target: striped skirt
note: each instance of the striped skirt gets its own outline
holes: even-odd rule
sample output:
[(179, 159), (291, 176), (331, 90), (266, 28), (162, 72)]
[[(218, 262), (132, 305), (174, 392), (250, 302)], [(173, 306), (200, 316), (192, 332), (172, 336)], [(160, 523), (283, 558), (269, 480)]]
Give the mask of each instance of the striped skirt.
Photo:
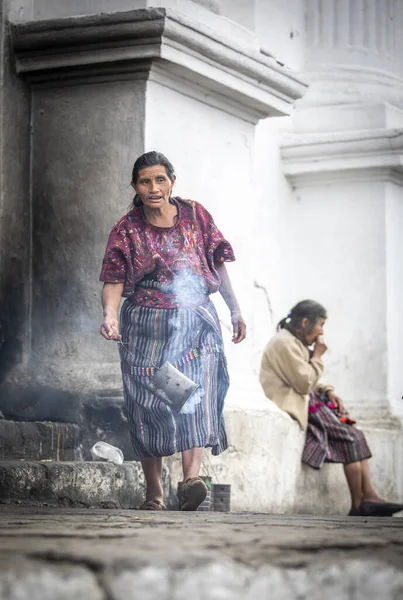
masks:
[(329, 408), (316, 394), (310, 393), (307, 435), (303, 452), (302, 461), (315, 469), (320, 469), (324, 462), (341, 463), (346, 464), (363, 460), (371, 457), (371, 453), (363, 433), (353, 425), (342, 423), (339, 419), (339, 412)]
[[(134, 451), (137, 457), (162, 457), (196, 447), (211, 447), (213, 455), (217, 455), (228, 447), (223, 417), (224, 400), (229, 386), (229, 380), (218, 315), (211, 301), (196, 308), (164, 309), (138, 306), (126, 299), (122, 307), (120, 329), (123, 345), (119, 344), (126, 412)], [(148, 381), (154, 371), (151, 362), (160, 367), (165, 361), (169, 361), (188, 377), (200, 386), (179, 413), (173, 411), (148, 388)]]

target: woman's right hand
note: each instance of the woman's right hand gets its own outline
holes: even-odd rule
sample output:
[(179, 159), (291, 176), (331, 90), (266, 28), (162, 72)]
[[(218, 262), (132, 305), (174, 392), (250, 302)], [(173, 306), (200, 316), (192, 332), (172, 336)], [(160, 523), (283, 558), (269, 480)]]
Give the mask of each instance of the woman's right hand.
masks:
[(319, 335), (313, 349), (313, 353), (312, 357), (315, 358), (320, 359), (327, 350), (327, 347), (324, 341), (323, 336)]
[(118, 318), (116, 317), (105, 316), (103, 322), (101, 326), (100, 333), (105, 339), (110, 340), (119, 341), (121, 340), (121, 336), (119, 332), (118, 323)]
[(232, 341), (237, 344), (244, 340), (246, 336), (246, 325), (240, 313), (238, 311), (231, 314), (231, 319), (233, 331)]

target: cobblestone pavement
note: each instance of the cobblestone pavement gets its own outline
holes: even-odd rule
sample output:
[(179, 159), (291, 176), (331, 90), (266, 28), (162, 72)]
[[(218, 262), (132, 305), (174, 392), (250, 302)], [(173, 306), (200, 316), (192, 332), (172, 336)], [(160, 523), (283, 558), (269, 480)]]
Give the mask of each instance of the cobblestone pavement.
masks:
[(0, 600), (62, 600), (69, 598), (95, 600), (150, 600), (154, 598), (161, 600), (222, 600), (267, 598), (274, 600), (339, 598), (392, 599), (403, 598), (403, 518), (374, 519), (330, 517), (322, 518), (243, 513), (195, 513), (32, 508), (3, 505), (0, 510)]

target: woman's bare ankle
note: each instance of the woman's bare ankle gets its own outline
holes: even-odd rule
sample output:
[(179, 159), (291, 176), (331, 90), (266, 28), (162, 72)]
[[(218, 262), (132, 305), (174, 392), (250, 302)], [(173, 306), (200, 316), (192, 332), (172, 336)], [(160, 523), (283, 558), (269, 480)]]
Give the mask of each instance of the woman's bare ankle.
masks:
[(147, 488), (146, 493), (146, 500), (157, 500), (162, 502), (164, 498), (164, 496), (162, 486), (157, 486), (159, 487), (153, 487)]
[(365, 502), (369, 502), (382, 503), (386, 502), (385, 500), (381, 498), (375, 493), (370, 493), (372, 494), (367, 494), (363, 496), (362, 501)]

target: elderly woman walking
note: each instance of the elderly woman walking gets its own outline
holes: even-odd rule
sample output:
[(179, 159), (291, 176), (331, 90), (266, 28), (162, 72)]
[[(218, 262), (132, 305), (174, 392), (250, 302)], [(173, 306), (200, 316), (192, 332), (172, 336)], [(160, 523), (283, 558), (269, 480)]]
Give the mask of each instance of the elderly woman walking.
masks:
[[(119, 341), (124, 395), (133, 448), (143, 467), (147, 487), (145, 503), (140, 508), (148, 510), (165, 510), (161, 483), (162, 457), (182, 452), (183, 480), (179, 498), (181, 510), (196, 510), (208, 491), (199, 474), (204, 448), (211, 447), (215, 456), (228, 448), (223, 416), (224, 401), (229, 383), (219, 319), (209, 296), (219, 290), (230, 310), (233, 329), (233, 343), (240, 343), (245, 337), (247, 331), (224, 264), (235, 259), (232, 247), (218, 229), (208, 211), (200, 203), (171, 196), (175, 179), (174, 168), (164, 155), (153, 151), (139, 157), (133, 166), (132, 183), (136, 193), (132, 208), (113, 228), (108, 241), (100, 278), (104, 283), (102, 298), (104, 318), (100, 333), (105, 339)], [(157, 396), (149, 380), (160, 365), (169, 360), (200, 387), (179, 412), (175, 412)], [(126, 298), (121, 309), (119, 331), (118, 312), (122, 295)]]
[(323, 339), (323, 331), (327, 316), (326, 310), (317, 302), (305, 299), (294, 306), (289, 315), (278, 324), (279, 332), (269, 342), (264, 351), (261, 366), (260, 381), (266, 395), (270, 399), (297, 421), (302, 429), (306, 431), (306, 440), (302, 457), (302, 461), (313, 468), (320, 469), (324, 462), (342, 463), (349, 488), (352, 502), (349, 516), (390, 516), (396, 512), (403, 510), (403, 505), (395, 504), (382, 500), (375, 491), (371, 480), (368, 463), (371, 453), (364, 435), (359, 429), (354, 426), (354, 422), (345, 411), (342, 400), (336, 395), (333, 386), (324, 384), (319, 381), (324, 369), (322, 358), (327, 349)]

